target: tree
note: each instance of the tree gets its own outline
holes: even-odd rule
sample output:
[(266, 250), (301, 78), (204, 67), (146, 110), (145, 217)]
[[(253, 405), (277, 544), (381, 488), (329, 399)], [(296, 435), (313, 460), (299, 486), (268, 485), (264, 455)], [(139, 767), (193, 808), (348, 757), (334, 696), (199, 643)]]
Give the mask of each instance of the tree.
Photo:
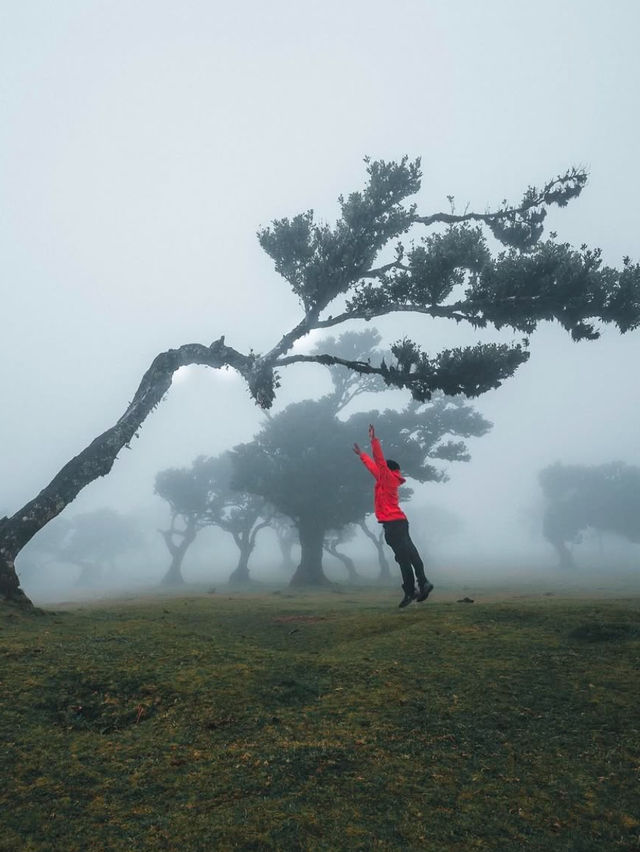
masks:
[(216, 526), (231, 534), (240, 552), (238, 565), (231, 575), (230, 582), (237, 583), (248, 582), (250, 578), (248, 564), (255, 545), (258, 532), (270, 523), (270, 512), (263, 499), (232, 487), (232, 459), (228, 452), (214, 458), (198, 457), (189, 469), (170, 469), (160, 472), (156, 478), (155, 492), (168, 501), (171, 508), (171, 519), (169, 529), (160, 531), (173, 558), (162, 583), (172, 585), (184, 583), (181, 567), (185, 554), (202, 528), (209, 526)]
[[(388, 456), (402, 459), (404, 471), (419, 481), (445, 481), (449, 478), (444, 470), (429, 464), (427, 460), (470, 461), (465, 443), (451, 438), (481, 437), (491, 428), (491, 424), (477, 412), (461, 397), (447, 397), (437, 391), (428, 402), (422, 405), (414, 400), (408, 403), (401, 412), (387, 411), (381, 415), (378, 411), (353, 416), (347, 420), (364, 435), (368, 423), (374, 419), (385, 435), (385, 450)], [(390, 354), (380, 349), (381, 337), (376, 329), (368, 329), (363, 332), (346, 332), (337, 339), (331, 338), (318, 342), (316, 351), (325, 351), (343, 358), (371, 363), (373, 359), (384, 360)], [(328, 396), (336, 413), (342, 412), (359, 395), (379, 392), (385, 389), (385, 383), (379, 375), (363, 375), (333, 366), (329, 366), (333, 390)], [(356, 523), (375, 548), (380, 571), (379, 578), (383, 583), (390, 579), (389, 565), (385, 553), (384, 531), (380, 530), (377, 535), (370, 530), (364, 514)], [(411, 498), (413, 491), (405, 485), (399, 493), (404, 503)]]
[(640, 543), (640, 469), (618, 461), (598, 466), (568, 465), (556, 464), (543, 469), (538, 476), (545, 500), (545, 508), (543, 518), (543, 534), (556, 550), (561, 568), (572, 569), (577, 567), (569, 545), (578, 541), (582, 532), (589, 528), (603, 532), (612, 532), (634, 543)]
[(322, 550), (327, 531), (340, 529), (357, 518), (369, 499), (352, 475), (345, 475), (345, 469), (353, 469), (352, 432), (348, 425), (338, 420), (330, 400), (326, 397), (320, 400), (308, 400), (290, 405), (282, 412), (270, 418), (253, 441), (237, 446), (233, 451), (236, 486), (268, 500), (282, 514), (292, 519), (297, 528), (301, 549), (301, 561), (291, 581), (292, 585), (322, 585), (328, 582), (322, 568)]
[(299, 538), (297, 530), (291, 519), (284, 515), (277, 513), (272, 516), (271, 527), (275, 532), (282, 559), (281, 568), (286, 575), (291, 576), (296, 568), (292, 553), (294, 546), (299, 545)]
[(336, 531), (329, 531), (324, 540), (323, 545), (325, 550), (343, 564), (348, 576), (349, 582), (356, 583), (361, 579), (356, 569), (353, 559), (342, 551), (338, 549), (341, 545), (353, 539), (355, 532), (355, 525), (350, 525)]
[(46, 560), (73, 564), (81, 569), (77, 580), (78, 585), (92, 584), (103, 578), (105, 570), (113, 570), (117, 559), (141, 544), (142, 538), (134, 520), (110, 508), (105, 507), (94, 511), (77, 515), (70, 520), (60, 519), (56, 525), (51, 525), (36, 548), (29, 555), (37, 558), (40, 563)]
[(372, 543), (375, 548), (377, 554), (379, 569), (379, 573), (378, 578), (380, 582), (387, 583), (391, 578), (390, 567), (385, 553), (384, 530), (382, 528), (375, 534), (367, 524), (366, 519), (363, 519), (357, 523), (363, 533)]
[(231, 452), (225, 452), (216, 459), (214, 473), (219, 500), (210, 510), (209, 519), (211, 524), (217, 526), (231, 535), (239, 551), (239, 559), (236, 567), (230, 575), (229, 582), (235, 585), (243, 585), (250, 582), (249, 561), (255, 547), (257, 535), (263, 529), (271, 524), (273, 512), (264, 498), (234, 487), (234, 460)]
[[(15, 558), (27, 542), (91, 482), (110, 471), (120, 451), (131, 442), (146, 418), (169, 390), (173, 373), (184, 365), (199, 364), (215, 368), (232, 367), (243, 377), (255, 402), (266, 410), (271, 406), (279, 383), (278, 370), (303, 361), (341, 365), (350, 371), (380, 375), (389, 385), (408, 389), (417, 401), (427, 401), (436, 390), (473, 397), (498, 386), (529, 358), (526, 340), (513, 344), (484, 344), (447, 350), (430, 357), (408, 338), (391, 346), (395, 361), (376, 365), (319, 354), (287, 354), (295, 342), (313, 330), (397, 312), (415, 312), (469, 323), (474, 327), (508, 327), (529, 336), (541, 321), (555, 319), (577, 340), (598, 337), (594, 322), (614, 323), (622, 333), (637, 327), (640, 317), (640, 267), (625, 258), (621, 270), (603, 266), (600, 251), (556, 242), (554, 234), (542, 241), (545, 216), (550, 205), (564, 206), (581, 193), (588, 176), (574, 168), (537, 189), (530, 186), (519, 205), (502, 204), (495, 212), (418, 214), (417, 204), (407, 202), (421, 188), (420, 161), (365, 161), (368, 179), (364, 189), (340, 198), (340, 215), (334, 227), (314, 221), (313, 211), (277, 220), (257, 234), (260, 244), (299, 299), (303, 313), (301, 320), (264, 354), (242, 353), (227, 345), (223, 336), (208, 346), (194, 342), (159, 354), (152, 362), (122, 417), (63, 467), (48, 485), (14, 515), (0, 520), (0, 596), (30, 606), (15, 573)], [(437, 229), (406, 247), (401, 240), (404, 234), (433, 226)], [(493, 256), (484, 235), (486, 228), (506, 249)], [(344, 305), (335, 315), (327, 312), (333, 303)], [(382, 257), (387, 248), (394, 256)]]
[[(403, 411), (359, 412), (343, 421), (338, 418), (339, 397), (333, 392), (318, 400), (309, 400), (291, 405), (267, 421), (254, 441), (237, 446), (233, 452), (236, 485), (269, 501), (282, 514), (291, 518), (297, 528), (301, 547), (301, 560), (291, 580), (292, 585), (322, 585), (328, 582), (322, 567), (322, 551), (330, 541), (333, 555), (342, 558), (335, 550), (342, 531), (351, 524), (360, 524), (372, 510), (372, 490), (370, 476), (352, 455), (351, 446), (367, 432), (368, 424), (375, 420), (384, 439), (385, 453), (401, 460), (403, 472), (420, 482), (445, 480), (446, 472), (431, 462), (469, 460), (464, 442), (451, 440), (450, 436), (483, 435), (491, 425), (459, 397), (448, 398), (439, 393), (426, 403), (410, 402)], [(406, 486), (401, 496), (407, 500), (412, 493)]]
[(171, 555), (171, 563), (162, 581), (166, 585), (179, 585), (184, 583), (182, 572), (182, 564), (187, 551), (195, 539), (199, 531), (210, 524), (210, 514), (221, 500), (215, 489), (214, 482), (214, 460), (200, 455), (192, 464), (191, 468), (174, 468), (161, 471), (156, 475), (154, 492), (169, 503), (171, 514), (169, 527), (165, 530), (159, 530)]

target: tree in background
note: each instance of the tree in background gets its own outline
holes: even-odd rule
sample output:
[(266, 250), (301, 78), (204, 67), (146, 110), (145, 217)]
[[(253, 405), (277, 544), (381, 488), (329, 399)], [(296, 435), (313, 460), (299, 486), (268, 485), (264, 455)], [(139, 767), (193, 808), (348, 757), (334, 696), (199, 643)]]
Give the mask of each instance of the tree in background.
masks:
[(344, 544), (352, 540), (355, 536), (356, 529), (355, 525), (351, 524), (337, 531), (328, 531), (323, 543), (324, 549), (342, 564), (346, 570), (349, 582), (354, 583), (360, 582), (361, 578), (356, 569), (353, 559), (338, 548)]
[(328, 582), (322, 567), (322, 553), (326, 534), (330, 530), (339, 530), (356, 519), (365, 510), (365, 502), (369, 499), (352, 474), (351, 431), (348, 425), (338, 420), (330, 400), (326, 397), (320, 400), (308, 400), (290, 405), (282, 412), (270, 418), (252, 442), (239, 445), (233, 450), (236, 485), (241, 489), (261, 496), (294, 522), (298, 532), (301, 550), (300, 563), (291, 580), (292, 585), (322, 585)]
[(232, 585), (246, 585), (251, 579), (249, 569), (249, 560), (254, 550), (258, 533), (263, 529), (271, 525), (273, 512), (268, 503), (263, 497), (239, 489), (234, 486), (234, 476), (233, 457), (230, 452), (225, 452), (214, 460), (214, 476), (219, 500), (211, 508), (209, 519), (211, 524), (218, 527), (231, 535), (239, 551), (238, 563), (228, 579)]
[(107, 572), (113, 573), (118, 559), (141, 545), (142, 537), (134, 520), (110, 508), (106, 507), (89, 512), (77, 515), (70, 519), (59, 519), (58, 523), (51, 526), (36, 548), (26, 554), (29, 559), (42, 563), (46, 561), (71, 564), (81, 569), (76, 582), (80, 585), (92, 585), (102, 580)]
[[(493, 425), (475, 411), (463, 397), (448, 397), (437, 391), (425, 405), (412, 400), (400, 411), (388, 410), (381, 414), (378, 410), (353, 415), (346, 421), (365, 435), (369, 422), (375, 421), (385, 433), (385, 454), (400, 461), (403, 471), (419, 482), (446, 482), (449, 476), (443, 468), (432, 465), (429, 461), (470, 461), (470, 456), (464, 442), (452, 438), (482, 437)], [(380, 347), (381, 337), (376, 329), (368, 329), (363, 332), (347, 332), (337, 339), (331, 338), (319, 342), (315, 349), (325, 351), (344, 359), (356, 359), (368, 363), (376, 359), (383, 361), (391, 355)], [(362, 375), (330, 365), (329, 370), (334, 390), (327, 396), (337, 414), (342, 413), (356, 397), (370, 393), (379, 393), (387, 388), (380, 375)], [(369, 529), (365, 515), (356, 523), (374, 546), (380, 571), (379, 578), (383, 583), (390, 579), (390, 575), (383, 530), (376, 534)], [(405, 504), (413, 495), (413, 490), (405, 485), (400, 490), (400, 499)], [(367, 515), (373, 510), (371, 503)]]
[(299, 538), (297, 530), (294, 523), (287, 516), (277, 513), (272, 516), (271, 527), (276, 535), (277, 542), (281, 553), (281, 569), (289, 578), (293, 573), (296, 566), (293, 557), (293, 548), (299, 545)]
[[(278, 512), (291, 518), (297, 529), (301, 547), (300, 562), (291, 580), (292, 585), (322, 585), (328, 582), (322, 566), (322, 553), (330, 532), (335, 546), (340, 533), (351, 524), (360, 524), (372, 510), (373, 503), (371, 482), (368, 473), (354, 462), (351, 447), (366, 432), (369, 422), (375, 421), (384, 441), (385, 453), (401, 461), (403, 472), (420, 482), (445, 480), (446, 472), (432, 463), (442, 461), (468, 461), (469, 455), (464, 442), (451, 440), (451, 435), (466, 437), (483, 435), (491, 425), (462, 399), (438, 395), (428, 403), (411, 402), (404, 411), (358, 412), (342, 422), (337, 415), (335, 394), (330, 394), (319, 400), (309, 400), (291, 405), (268, 420), (253, 441), (238, 446), (233, 450), (236, 486), (259, 495), (274, 505)], [(411, 492), (405, 491), (405, 500)]]
[(634, 543), (640, 543), (640, 468), (619, 461), (596, 466), (554, 464), (542, 470), (538, 476), (545, 500), (543, 520), (543, 536), (555, 547), (559, 560), (559, 567), (572, 570), (576, 565), (569, 545), (578, 542), (582, 533), (589, 528), (599, 531), (614, 533)]
[(221, 500), (214, 488), (214, 471), (213, 460), (200, 455), (192, 464), (190, 468), (173, 468), (160, 471), (156, 476), (154, 489), (156, 494), (168, 502), (170, 509), (170, 523), (167, 529), (159, 530), (171, 555), (170, 565), (161, 582), (166, 585), (179, 585), (184, 583), (182, 572), (182, 564), (187, 551), (202, 528), (210, 525), (209, 514)]
[(238, 563), (230, 578), (230, 582), (244, 583), (250, 580), (248, 564), (255, 545), (258, 532), (270, 523), (270, 512), (263, 498), (240, 491), (232, 486), (232, 457), (228, 452), (212, 458), (198, 457), (192, 464), (191, 468), (169, 469), (159, 472), (156, 477), (155, 492), (169, 503), (171, 510), (170, 527), (160, 531), (171, 554), (171, 564), (162, 582), (168, 585), (182, 584), (184, 580), (181, 568), (186, 553), (201, 529), (210, 526), (217, 526), (231, 535), (240, 552)]
[(21, 578), (28, 577), (34, 577), (39, 571), (53, 563), (58, 561), (57, 555), (60, 554), (71, 531), (72, 523), (67, 517), (59, 516), (44, 528), (39, 535), (30, 540), (30, 541), (21, 552), (17, 566), (18, 572)]
[(378, 578), (380, 582), (385, 583), (391, 580), (391, 576), (389, 564), (386, 555), (386, 547), (384, 537), (384, 529), (381, 527), (375, 534), (368, 525), (365, 518), (357, 523), (363, 533), (372, 543), (376, 551), (379, 569), (379, 573)]
[[(428, 355), (413, 341), (404, 339), (391, 346), (394, 362), (374, 364), (322, 354), (288, 354), (294, 344), (312, 330), (399, 312), (412, 312), (469, 323), (473, 327), (509, 328), (529, 336), (542, 320), (557, 320), (576, 340), (597, 338), (594, 320), (615, 324), (624, 333), (640, 323), (640, 267), (625, 258), (621, 270), (604, 267), (600, 251), (556, 242), (555, 234), (542, 241), (544, 222), (549, 205), (563, 206), (580, 194), (587, 180), (586, 172), (572, 169), (539, 188), (529, 187), (519, 203), (484, 212), (419, 214), (417, 205), (408, 201), (421, 187), (420, 161), (365, 161), (368, 179), (364, 189), (339, 198), (340, 216), (334, 227), (314, 221), (313, 211), (277, 220), (259, 232), (258, 240), (301, 303), (302, 319), (264, 354), (242, 353), (227, 345), (223, 336), (209, 345), (189, 343), (156, 356), (125, 411), (114, 424), (64, 466), (47, 487), (11, 517), (0, 519), (0, 596), (29, 606), (15, 571), (15, 558), (28, 541), (71, 502), (86, 485), (109, 472), (122, 448), (127, 446), (169, 389), (174, 371), (192, 363), (218, 368), (231, 366), (243, 377), (255, 402), (266, 410), (272, 406), (282, 368), (302, 361), (341, 365), (348, 370), (382, 376), (390, 386), (408, 389), (416, 401), (427, 402), (435, 391), (473, 397), (498, 386), (529, 358), (526, 338), (514, 344), (479, 344)], [(487, 229), (506, 249), (493, 256), (484, 234)], [(410, 232), (418, 240), (405, 245), (401, 239)], [(418, 232), (433, 226), (436, 230), (421, 237)]]

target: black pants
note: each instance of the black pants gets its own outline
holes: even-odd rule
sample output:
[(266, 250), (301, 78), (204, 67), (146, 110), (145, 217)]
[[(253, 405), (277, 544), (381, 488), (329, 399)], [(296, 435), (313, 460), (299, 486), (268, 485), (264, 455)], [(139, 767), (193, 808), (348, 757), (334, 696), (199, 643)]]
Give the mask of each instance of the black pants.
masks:
[(406, 594), (413, 594), (416, 579), (420, 588), (426, 585), (427, 581), (424, 570), (424, 564), (409, 534), (409, 528), (408, 519), (383, 522), (385, 540), (392, 550), (396, 561), (400, 568), (402, 576), (402, 587)]

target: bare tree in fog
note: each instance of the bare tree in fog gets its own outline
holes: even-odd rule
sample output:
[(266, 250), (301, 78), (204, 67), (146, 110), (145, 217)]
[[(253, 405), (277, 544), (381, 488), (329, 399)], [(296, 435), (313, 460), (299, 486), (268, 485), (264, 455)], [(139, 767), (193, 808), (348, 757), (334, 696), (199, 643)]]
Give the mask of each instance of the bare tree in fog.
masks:
[[(200, 364), (216, 368), (231, 366), (243, 377), (253, 398), (263, 409), (271, 407), (278, 385), (278, 370), (305, 361), (342, 366), (360, 373), (381, 375), (389, 385), (410, 390), (415, 400), (427, 401), (436, 390), (473, 397), (499, 385), (529, 358), (526, 340), (511, 345), (486, 344), (450, 349), (430, 357), (415, 342), (405, 339), (391, 346), (394, 362), (374, 364), (322, 354), (287, 355), (294, 343), (311, 331), (398, 312), (412, 312), (469, 323), (474, 327), (509, 327), (529, 336), (541, 321), (555, 319), (577, 340), (599, 336), (592, 320), (615, 323), (622, 333), (637, 326), (640, 316), (640, 267), (625, 260), (620, 270), (603, 267), (600, 252), (556, 242), (555, 236), (541, 240), (548, 205), (563, 205), (580, 194), (586, 182), (586, 172), (572, 169), (538, 189), (529, 187), (520, 203), (484, 213), (437, 213), (422, 216), (408, 199), (421, 188), (420, 161), (366, 161), (368, 180), (364, 189), (339, 198), (341, 213), (335, 227), (315, 222), (312, 211), (275, 221), (257, 234), (260, 243), (300, 301), (303, 318), (264, 354), (242, 353), (225, 343), (224, 335), (210, 345), (186, 344), (159, 354), (146, 372), (127, 409), (115, 423), (64, 466), (47, 487), (11, 517), (0, 520), (0, 596), (30, 607), (15, 570), (15, 558), (28, 541), (71, 502), (86, 485), (109, 472), (122, 448), (129, 445), (146, 418), (169, 390), (173, 373), (182, 366)], [(404, 246), (401, 236), (432, 226), (443, 228)], [(493, 257), (482, 230), (486, 229), (507, 248)], [(387, 247), (394, 253), (390, 260), (379, 256)], [(334, 302), (338, 305), (336, 314), (327, 311)]]
[(142, 544), (142, 537), (134, 520), (110, 508), (106, 507), (94, 511), (77, 515), (70, 519), (59, 519), (58, 523), (47, 528), (48, 535), (39, 536), (37, 549), (27, 554), (30, 559), (74, 565), (81, 570), (75, 582), (81, 586), (93, 585), (104, 579), (107, 573), (113, 574), (117, 559), (137, 548)]
[(561, 569), (574, 569), (576, 565), (569, 545), (578, 542), (582, 533), (589, 529), (616, 534), (634, 543), (640, 543), (640, 468), (619, 461), (596, 466), (554, 464), (542, 470), (538, 477), (544, 496), (543, 534), (556, 550)]

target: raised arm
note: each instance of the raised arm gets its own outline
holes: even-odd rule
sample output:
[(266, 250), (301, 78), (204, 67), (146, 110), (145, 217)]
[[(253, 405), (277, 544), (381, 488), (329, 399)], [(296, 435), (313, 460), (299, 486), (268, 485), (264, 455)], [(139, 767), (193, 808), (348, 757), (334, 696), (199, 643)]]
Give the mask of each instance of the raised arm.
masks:
[(372, 452), (374, 461), (379, 469), (382, 470), (386, 469), (386, 462), (384, 457), (379, 439), (376, 436), (374, 426), (370, 424), (369, 429), (369, 435), (371, 443)]
[(362, 462), (377, 480), (381, 472), (373, 459), (369, 457), (366, 453), (362, 452), (358, 444), (354, 442), (353, 450), (359, 457)]

